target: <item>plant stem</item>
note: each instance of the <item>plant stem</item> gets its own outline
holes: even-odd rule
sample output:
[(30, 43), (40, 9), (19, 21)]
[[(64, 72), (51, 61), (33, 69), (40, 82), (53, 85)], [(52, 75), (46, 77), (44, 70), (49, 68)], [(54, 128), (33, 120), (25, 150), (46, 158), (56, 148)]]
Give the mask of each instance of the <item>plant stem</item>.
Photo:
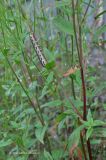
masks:
[[(73, 38), (73, 34), (71, 37), (71, 42), (72, 46), (71, 44), (72, 51), (71, 49), (72, 54), (71, 52), (72, 57), (71, 61), (72, 65), (73, 68), (74, 56), (73, 57), (74, 53), (74, 47)], [(71, 78), (72, 86), (72, 92), (74, 99), (76, 99), (75, 90), (74, 84), (74, 80), (75, 79)]]
[(91, 147), (90, 140), (88, 138), (87, 143), (88, 151), (89, 155), (89, 159), (92, 160), (92, 156)]
[(82, 148), (84, 156), (84, 159), (87, 160), (87, 157), (85, 147), (82, 134), (80, 132), (80, 136)]
[[(84, 75), (83, 64), (83, 58), (82, 43), (82, 30), (80, 24), (78, 24), (79, 28), (79, 46), (80, 54), (82, 59), (82, 63), (81, 67), (82, 65), (81, 70), (81, 76), (82, 82), (83, 96), (83, 101), (84, 105), (83, 112), (83, 120), (86, 121), (87, 120), (86, 115), (87, 117), (87, 113), (86, 98), (86, 88)], [(90, 160), (92, 160), (92, 155), (90, 141), (88, 138), (87, 143), (87, 145), (89, 157)], [(86, 134), (86, 129), (85, 132)]]
[[(74, 32), (76, 43), (78, 55), (80, 65), (80, 69), (82, 84), (83, 98), (83, 120), (87, 121), (86, 120), (87, 111), (86, 100), (86, 88), (84, 76), (83, 65), (83, 59), (82, 44), (82, 38), (81, 27), (78, 22), (78, 27), (79, 31), (78, 29), (79, 33), (78, 35), (77, 37), (76, 22), (75, 15), (75, 11), (74, 0), (72, 0), (73, 15), (73, 22)], [(89, 155), (89, 159), (92, 160), (92, 156), (90, 142), (88, 138), (87, 145)], [(79, 44), (78, 41), (78, 37), (79, 36)], [(84, 155), (85, 155), (85, 151), (83, 150), (84, 151)]]
[(81, 25), (85, 20), (86, 16), (89, 8), (92, 0), (89, 0), (89, 2), (85, 11), (83, 18), (81, 22)]

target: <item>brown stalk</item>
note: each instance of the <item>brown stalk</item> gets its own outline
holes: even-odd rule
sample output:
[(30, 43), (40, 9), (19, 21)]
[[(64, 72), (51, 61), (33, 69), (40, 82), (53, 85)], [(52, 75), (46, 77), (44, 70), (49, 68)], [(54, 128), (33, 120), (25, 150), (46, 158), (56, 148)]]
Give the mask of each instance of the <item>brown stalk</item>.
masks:
[[(82, 83), (83, 99), (83, 120), (87, 121), (86, 120), (87, 113), (86, 98), (86, 88), (84, 75), (83, 64), (83, 58), (82, 43), (82, 38), (81, 27), (78, 22), (78, 35), (77, 37), (76, 22), (75, 14), (76, 16), (75, 11), (75, 7), (74, 0), (72, 0), (73, 16), (73, 22), (74, 32), (75, 38), (77, 49), (79, 61), (80, 66), (80, 70)], [(92, 155), (91, 150), (90, 141), (88, 138), (87, 145), (89, 155), (89, 159), (92, 160)], [(87, 13), (90, 3), (89, 4), (86, 11), (84, 15), (84, 20)], [(84, 155), (85, 160), (87, 159), (86, 156), (87, 158), (85, 151), (85, 149), (83, 149)], [(84, 144), (82, 140), (82, 136), (81, 139), (83, 146), (84, 148)], [(78, 37), (79, 35), (79, 44), (78, 41)], [(78, 16), (77, 17), (78, 19)]]

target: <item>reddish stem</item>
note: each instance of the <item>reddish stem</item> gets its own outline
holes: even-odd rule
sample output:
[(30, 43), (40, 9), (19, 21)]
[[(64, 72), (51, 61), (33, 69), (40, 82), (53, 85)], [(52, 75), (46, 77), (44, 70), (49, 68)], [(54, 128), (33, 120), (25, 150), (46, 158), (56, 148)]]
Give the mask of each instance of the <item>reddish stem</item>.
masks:
[(83, 69), (82, 66), (80, 71), (81, 71), (82, 87), (83, 91), (83, 104), (84, 102), (83, 111), (83, 120), (87, 121), (86, 120), (86, 113), (87, 109), (86, 104), (86, 90), (84, 76)]

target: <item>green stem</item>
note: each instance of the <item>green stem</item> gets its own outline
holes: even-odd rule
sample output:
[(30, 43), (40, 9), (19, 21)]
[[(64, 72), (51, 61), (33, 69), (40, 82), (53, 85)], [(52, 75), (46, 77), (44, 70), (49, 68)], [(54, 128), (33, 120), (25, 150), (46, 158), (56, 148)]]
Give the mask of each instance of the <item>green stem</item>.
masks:
[[(73, 67), (74, 58), (73, 54), (74, 56), (74, 47), (73, 36), (71, 36), (71, 40), (72, 46), (71, 44), (72, 51), (70, 52), (72, 52), (71, 56), (72, 54), (72, 58), (71, 61)], [(74, 84), (74, 80), (75, 79), (71, 78), (72, 86), (72, 92), (74, 99), (76, 99), (75, 90)]]
[(82, 20), (81, 23), (82, 24), (85, 20), (88, 10), (91, 4), (91, 1), (93, 0), (89, 0), (89, 2), (86, 9)]

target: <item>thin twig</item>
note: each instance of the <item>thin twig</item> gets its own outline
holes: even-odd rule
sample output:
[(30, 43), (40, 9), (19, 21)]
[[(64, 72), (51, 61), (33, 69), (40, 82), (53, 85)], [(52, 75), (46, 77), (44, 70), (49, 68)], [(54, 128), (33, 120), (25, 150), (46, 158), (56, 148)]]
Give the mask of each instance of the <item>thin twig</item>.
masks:
[(81, 25), (85, 20), (86, 16), (89, 8), (92, 0), (89, 0), (89, 2), (85, 11), (83, 18), (81, 22)]

